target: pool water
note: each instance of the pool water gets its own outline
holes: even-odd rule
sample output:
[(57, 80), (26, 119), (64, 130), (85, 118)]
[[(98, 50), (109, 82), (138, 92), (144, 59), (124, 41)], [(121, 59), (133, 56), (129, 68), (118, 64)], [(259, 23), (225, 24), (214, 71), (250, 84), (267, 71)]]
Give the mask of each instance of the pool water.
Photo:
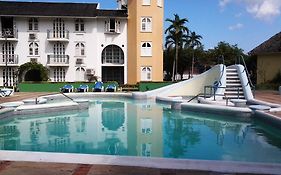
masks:
[(281, 131), (254, 119), (248, 120), (237, 119), (236, 121), (230, 116), (220, 116), (201, 113), (182, 112), (171, 110), (169, 106), (157, 104), (151, 101), (113, 100), (103, 98), (92, 101), (90, 105), (89, 109), (81, 111), (69, 111), (65, 112), (34, 115), (23, 115), (15, 116), (5, 120), (0, 121), (0, 150), (7, 150), (35, 151), (46, 152), (59, 152), (92, 154), (115, 155), (121, 155), (149, 157), (182, 158), (187, 159), (222, 160), (257, 162), (281, 163)]

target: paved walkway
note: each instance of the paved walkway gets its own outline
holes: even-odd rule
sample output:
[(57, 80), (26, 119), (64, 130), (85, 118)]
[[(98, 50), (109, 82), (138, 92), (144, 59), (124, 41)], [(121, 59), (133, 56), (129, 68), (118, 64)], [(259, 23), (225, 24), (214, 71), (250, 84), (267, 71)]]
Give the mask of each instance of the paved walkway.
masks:
[[(256, 91), (255, 96), (256, 99), (272, 103), (280, 104), (281, 106), (281, 96), (278, 91)], [(281, 118), (281, 112), (270, 112), (272, 113), (269, 113), (273, 115)]]
[(52, 94), (56, 94), (54, 93), (38, 92), (15, 92), (14, 95), (6, 97), (0, 97), (0, 104), (3, 103), (15, 101), (18, 101), (29, 98), (34, 98), (42, 96)]

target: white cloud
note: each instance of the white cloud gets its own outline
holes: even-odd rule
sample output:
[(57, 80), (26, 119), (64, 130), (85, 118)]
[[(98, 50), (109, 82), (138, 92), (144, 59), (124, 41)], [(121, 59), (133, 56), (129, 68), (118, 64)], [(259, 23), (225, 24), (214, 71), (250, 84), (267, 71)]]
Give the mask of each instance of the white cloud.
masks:
[(228, 27), (230, 31), (231, 30), (238, 30), (244, 27), (244, 25), (240, 23), (238, 23), (234, 25)]
[(247, 2), (248, 3), (246, 8), (248, 12), (254, 16), (255, 17), (262, 20), (272, 20), (275, 16), (279, 16), (280, 15), (281, 5), (281, 1), (279, 0), (246, 0)]
[(275, 18), (273, 17), (279, 16), (281, 13), (281, 0), (235, 0), (237, 1), (231, 0), (219, 0), (219, 6), (222, 8), (226, 8), (224, 7), (232, 3), (234, 3), (242, 4), (242, 6), (244, 6), (247, 12), (255, 17), (255, 18), (266, 21), (270, 21), (271, 20)]

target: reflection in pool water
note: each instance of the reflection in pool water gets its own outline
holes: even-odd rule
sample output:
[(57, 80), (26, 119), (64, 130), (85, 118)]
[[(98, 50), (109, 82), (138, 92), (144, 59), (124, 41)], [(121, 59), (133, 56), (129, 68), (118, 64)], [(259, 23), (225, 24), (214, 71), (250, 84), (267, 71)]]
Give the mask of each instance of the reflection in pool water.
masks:
[(206, 114), (175, 111), (164, 105), (159, 105), (149, 101), (137, 101), (127, 100), (115, 101), (107, 99), (99, 99), (91, 103), (89, 109), (81, 111), (77, 111), (48, 114), (15, 116), (9, 120), (2, 120), (0, 124), (0, 149), (5, 150), (14, 150), (76, 153), (95, 154), (157, 157), (220, 160), (248, 161), (255, 162), (274, 162), (281, 163), (281, 131), (255, 120), (246, 121), (240, 120), (235, 120), (231, 117)]

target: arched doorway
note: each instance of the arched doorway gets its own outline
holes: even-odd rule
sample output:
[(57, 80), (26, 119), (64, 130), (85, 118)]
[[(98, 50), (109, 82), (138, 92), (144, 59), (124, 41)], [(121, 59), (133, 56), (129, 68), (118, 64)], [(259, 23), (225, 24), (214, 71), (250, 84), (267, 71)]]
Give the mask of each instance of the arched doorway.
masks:
[(27, 81), (42, 81), (41, 71), (38, 69), (29, 69), (31, 70), (27, 71), (24, 77), (24, 80)]
[(124, 84), (124, 53), (122, 49), (119, 46), (115, 45), (109, 45), (103, 49), (102, 54), (101, 63), (102, 61), (102, 81), (106, 82), (107, 81), (116, 81), (120, 84)]

